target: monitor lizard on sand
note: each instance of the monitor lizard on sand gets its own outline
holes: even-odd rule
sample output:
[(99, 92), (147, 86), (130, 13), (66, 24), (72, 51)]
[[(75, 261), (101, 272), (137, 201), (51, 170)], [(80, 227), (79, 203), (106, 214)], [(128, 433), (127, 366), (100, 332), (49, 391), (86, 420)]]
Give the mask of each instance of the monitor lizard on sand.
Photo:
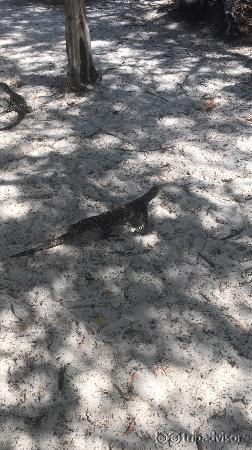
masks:
[(81, 233), (92, 230), (97, 229), (97, 228), (102, 230), (102, 237), (108, 236), (111, 231), (113, 226), (122, 225), (133, 221), (140, 218), (145, 229), (148, 223), (148, 205), (151, 200), (153, 200), (164, 187), (164, 185), (154, 185), (148, 192), (135, 200), (131, 201), (109, 211), (98, 215), (85, 218), (71, 225), (63, 235), (44, 241), (41, 245), (24, 251), (11, 256), (11, 257), (19, 257), (33, 254), (39, 251), (45, 250), (56, 246), (69, 243), (73, 237)]

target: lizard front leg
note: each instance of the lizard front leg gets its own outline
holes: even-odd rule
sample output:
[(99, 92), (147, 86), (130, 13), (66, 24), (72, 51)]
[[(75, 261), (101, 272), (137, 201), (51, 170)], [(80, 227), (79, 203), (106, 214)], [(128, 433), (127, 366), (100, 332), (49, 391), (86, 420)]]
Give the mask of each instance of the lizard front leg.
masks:
[(148, 209), (147, 204), (142, 211), (143, 217), (143, 222), (144, 228), (146, 228), (148, 224)]
[(148, 207), (146, 206), (142, 209), (141, 214), (142, 212), (142, 220), (143, 224), (138, 227), (137, 226), (136, 232), (139, 233), (144, 234), (148, 225)]

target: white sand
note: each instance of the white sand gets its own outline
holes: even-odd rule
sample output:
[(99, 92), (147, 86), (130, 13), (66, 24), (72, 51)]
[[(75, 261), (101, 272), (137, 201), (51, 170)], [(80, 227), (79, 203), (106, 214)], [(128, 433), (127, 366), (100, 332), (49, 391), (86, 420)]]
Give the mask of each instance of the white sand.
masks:
[[(125, 1), (93, 2), (88, 8), (94, 60), (104, 79), (81, 96), (64, 92), (63, 86), (66, 67), (63, 10), (34, 2), (1, 0), (0, 79), (11, 84), (23, 96), (34, 110), (15, 129), (0, 134), (1, 282), (1, 381), (0, 448), (5, 450), (84, 449), (156, 449), (155, 434), (158, 430), (205, 434), (214, 432), (239, 435), (243, 441), (231, 447), (241, 449), (252, 447), (252, 427), (251, 358), (252, 354), (251, 303), (252, 262), (251, 257), (251, 86), (249, 60), (251, 48), (221, 42), (202, 29), (193, 29), (168, 17), (158, 8), (163, 2)], [(129, 232), (106, 240), (76, 241), (76, 245), (59, 247), (28, 257), (8, 260), (8, 256), (62, 231), (70, 224), (86, 216), (96, 214), (144, 193), (156, 181), (168, 181), (168, 191), (150, 204), (151, 228), (146, 236), (137, 236)], [(198, 449), (230, 448), (231, 443), (199, 444)], [(59, 392), (58, 377), (60, 368), (65, 366), (63, 390)], [(205, 111), (203, 103), (212, 98), (217, 106), (210, 112)], [(195, 449), (197, 444), (186, 442), (173, 447)], [(234, 230), (240, 231), (235, 237), (224, 240)]]

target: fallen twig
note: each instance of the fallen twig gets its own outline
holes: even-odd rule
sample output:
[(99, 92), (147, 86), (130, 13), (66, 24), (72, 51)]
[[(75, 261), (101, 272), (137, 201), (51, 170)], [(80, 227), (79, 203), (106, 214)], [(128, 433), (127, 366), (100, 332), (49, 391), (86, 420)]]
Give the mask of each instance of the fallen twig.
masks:
[(208, 263), (208, 265), (212, 267), (214, 269), (215, 269), (215, 265), (212, 261), (202, 254), (203, 253), (198, 252), (198, 254), (204, 261)]
[(201, 292), (199, 292), (200, 294), (206, 301), (211, 302), (211, 301), (206, 295)]
[(11, 311), (16, 318), (20, 321), (22, 322), (24, 320), (20, 318), (20, 316), (19, 318), (15, 312), (13, 304), (11, 304)]
[(230, 234), (222, 238), (219, 239), (223, 241), (229, 239), (230, 239), (242, 233), (244, 229), (244, 227), (240, 229), (236, 229), (230, 232)]
[(88, 135), (84, 135), (84, 138), (89, 139), (93, 137), (101, 132), (101, 129), (100, 128), (96, 130)]
[(153, 92), (147, 89), (146, 88), (145, 92), (150, 94), (151, 95), (155, 96), (165, 101), (170, 102), (170, 100)]

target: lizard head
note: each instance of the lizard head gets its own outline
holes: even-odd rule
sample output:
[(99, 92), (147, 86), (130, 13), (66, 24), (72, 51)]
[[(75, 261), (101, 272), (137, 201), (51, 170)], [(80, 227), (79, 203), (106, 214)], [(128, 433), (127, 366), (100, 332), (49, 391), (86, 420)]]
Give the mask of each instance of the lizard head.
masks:
[(161, 191), (165, 188), (166, 185), (163, 183), (157, 183), (156, 185), (155, 183), (146, 195), (149, 200), (149, 201), (155, 198), (159, 193)]
[(166, 184), (164, 183), (157, 183), (155, 184), (154, 184), (150, 190), (150, 193), (155, 196), (156, 195), (166, 187)]

